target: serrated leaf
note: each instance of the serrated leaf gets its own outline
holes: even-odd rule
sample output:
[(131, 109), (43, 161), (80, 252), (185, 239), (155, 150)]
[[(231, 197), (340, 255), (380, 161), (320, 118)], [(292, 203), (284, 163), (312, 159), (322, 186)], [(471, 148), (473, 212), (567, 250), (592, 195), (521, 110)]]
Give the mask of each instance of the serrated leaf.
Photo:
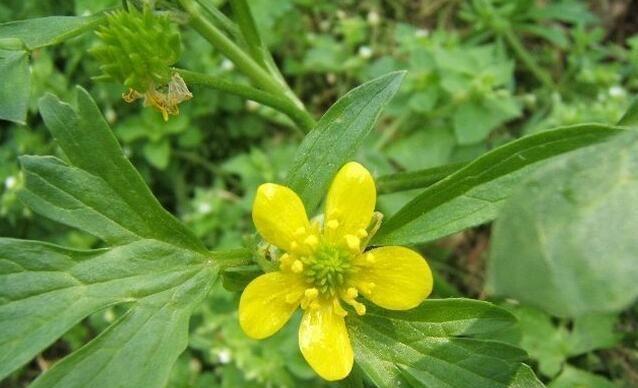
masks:
[(638, 209), (634, 204), (638, 203), (638, 133), (630, 131), (608, 142), (573, 153), (552, 161), (529, 177), (511, 196), (494, 226), (491, 252), (488, 269), (488, 285), (492, 293), (514, 298), (560, 317), (575, 317), (595, 313), (610, 313), (623, 310), (638, 298), (638, 290), (635, 286), (638, 275), (638, 268), (635, 264), (635, 255), (638, 250)]
[(623, 129), (602, 125), (575, 125), (524, 137), (488, 152), (457, 172), (429, 187), (385, 222), (373, 240), (373, 244), (386, 245), (394, 244), (399, 245), (423, 243), (493, 220), (506, 199), (517, 185), (529, 174), (541, 165), (539, 162), (573, 150), (601, 142), (621, 132)]
[(209, 253), (190, 231), (162, 208), (124, 155), (92, 99), (84, 90), (79, 90), (78, 111), (50, 96), (45, 97), (40, 104), (45, 122), (71, 163), (52, 157), (26, 157), (22, 159), (26, 180), (23, 199), (43, 215), (94, 234), (111, 244), (111, 248), (85, 251), (72, 250), (42, 242), (0, 239), (0, 378), (4, 377), (39, 353), (84, 318), (98, 310), (117, 304), (127, 304), (129, 310), (95, 339), (55, 365), (36, 380), (34, 386), (57, 387), (95, 387), (132, 386), (159, 387), (165, 385), (172, 365), (187, 344), (188, 323), (192, 310), (205, 296), (217, 277), (218, 269), (213, 253)]
[(33, 50), (42, 47), (57, 44), (91, 29), (98, 25), (103, 20), (103, 15), (92, 15), (90, 16), (52, 16), (15, 21), (0, 24), (0, 39), (16, 38), (22, 41), (28, 50)]
[(20, 51), (4, 50), (0, 49), (0, 83), (2, 86), (0, 89), (0, 120), (6, 120), (15, 122), (19, 124), (25, 124), (28, 107), (30, 88), (30, 77), (28, 59), (28, 55), (26, 51)]
[(399, 88), (405, 72), (393, 72), (368, 82), (352, 90), (336, 102), (319, 121), (316, 128), (307, 135), (298, 149), (292, 166), (288, 172), (287, 183), (302, 199), (308, 211), (312, 212), (320, 202), (337, 170), (352, 157), (365, 138), (369, 134), (382, 110)]
[[(126, 317), (112, 325), (109, 331), (119, 334), (116, 341), (125, 341), (141, 351), (134, 356), (125, 348), (118, 348), (117, 342), (112, 342), (99, 354), (95, 354), (96, 341), (105, 341), (106, 333), (73, 355), (71, 359), (83, 360), (97, 366), (105, 360), (106, 355), (120, 349), (121, 353), (111, 355), (113, 362), (128, 363), (136, 357), (146, 356), (153, 360), (153, 349), (143, 349), (154, 341), (150, 332), (141, 337), (126, 327), (145, 315), (151, 323), (164, 325), (164, 330), (171, 330), (183, 337), (188, 332), (182, 321), (187, 318), (190, 307), (204, 296), (217, 273), (217, 268), (203, 256), (154, 240), (141, 240), (113, 248), (85, 251), (73, 250), (41, 242), (7, 239), (0, 239), (0, 355), (0, 379), (35, 356), (81, 320), (95, 311), (115, 304), (132, 303)], [(93, 378), (92, 382), (115, 382), (124, 377), (120, 374), (101, 375), (89, 374), (84, 378)], [(176, 358), (186, 345), (181, 338), (168, 354)], [(164, 368), (153, 369), (152, 373), (162, 374), (170, 369), (171, 359), (158, 360)], [(61, 368), (67, 375), (69, 361), (64, 361), (47, 372), (55, 376)], [(133, 376), (138, 373), (149, 373), (150, 361), (146, 368), (126, 370), (126, 375)], [(180, 316), (180, 326), (170, 327), (170, 315)], [(81, 380), (75, 380), (75, 384), (60, 381), (61, 386), (86, 386)], [(164, 317), (155, 323), (154, 314)], [(42, 377), (43, 381), (51, 382), (51, 377)], [(113, 363), (106, 370), (112, 372)], [(177, 341), (166, 337), (164, 341)], [(56, 386), (47, 382), (46, 386)]]
[[(189, 229), (184, 226), (162, 207), (146, 185), (140, 175), (126, 158), (104, 118), (89, 94), (83, 88), (78, 88), (78, 111), (50, 94), (40, 99), (39, 108), (45, 123), (73, 166), (66, 166), (49, 158), (43, 159), (25, 158), (26, 192), (21, 196), (27, 204), (48, 217), (55, 217), (60, 222), (86, 230), (113, 244), (125, 243), (134, 238), (152, 238), (168, 242), (182, 248), (192, 249), (201, 252), (206, 252), (205, 248)], [(122, 230), (112, 235), (113, 227), (104, 229), (98, 223), (105, 218)], [(85, 207), (81, 209), (69, 208), (70, 204), (84, 203)], [(92, 187), (106, 188), (109, 194), (100, 196), (100, 192)], [(75, 181), (73, 186), (63, 184), (66, 178)], [(87, 216), (88, 211), (102, 217)], [(41, 170), (50, 170), (51, 174)]]
[(514, 380), (526, 356), (525, 352), (515, 347), (487, 339), (491, 334), (512, 326), (516, 321), (510, 313), (489, 303), (465, 299), (445, 299), (441, 300), (426, 300), (420, 307), (404, 312), (382, 311), (372, 306), (364, 317), (347, 316), (348, 326), (355, 351), (357, 364), (373, 384), (385, 387), (408, 386), (492, 387), (506, 387)]

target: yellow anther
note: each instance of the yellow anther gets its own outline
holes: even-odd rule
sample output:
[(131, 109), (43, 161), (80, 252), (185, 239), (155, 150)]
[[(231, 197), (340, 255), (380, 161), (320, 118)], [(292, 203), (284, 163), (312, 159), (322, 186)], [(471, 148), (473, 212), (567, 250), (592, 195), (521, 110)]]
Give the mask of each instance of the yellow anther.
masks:
[(364, 255), (366, 263), (370, 264), (374, 264), (376, 261), (372, 253), (369, 252)]
[(354, 252), (358, 252), (360, 249), (360, 240), (358, 237), (349, 234), (344, 237), (347, 246), (350, 250)]
[(299, 261), (298, 259), (292, 263), (291, 268), (292, 272), (296, 273), (300, 273), (303, 272), (304, 266), (300, 259)]
[(352, 287), (351, 287), (347, 289), (346, 293), (347, 297), (353, 299), (357, 297), (358, 296), (358, 292), (356, 288)]
[(313, 300), (309, 305), (308, 307), (311, 309), (315, 310), (320, 308), (320, 304), (315, 300)]
[(312, 299), (316, 298), (319, 294), (319, 291), (315, 288), (309, 288), (305, 290), (304, 294), (306, 298)]
[(372, 282), (369, 282), (365, 283), (359, 283), (357, 286), (360, 291), (364, 294), (368, 296), (373, 293), (372, 292), (376, 285)]
[(366, 313), (366, 307), (364, 304), (357, 302), (355, 303), (357, 304), (353, 304), (353, 306), (357, 314), (358, 315), (362, 316), (363, 315)]
[(300, 227), (294, 231), (293, 235), (296, 237), (300, 237), (306, 234), (306, 228), (304, 227)]
[(309, 235), (304, 241), (304, 243), (314, 249), (315, 248), (316, 248), (319, 243), (318, 237), (314, 235)]
[(357, 235), (361, 238), (364, 238), (368, 236), (368, 232), (364, 229), (360, 229), (357, 231)]
[(331, 230), (334, 230), (338, 228), (339, 224), (339, 222), (335, 219), (330, 219), (326, 224), (327, 228)]
[(334, 299), (333, 300), (333, 310), (336, 315), (343, 317), (347, 316), (347, 312), (341, 305), (339, 301), (340, 300), (336, 298)]
[(294, 241), (290, 243), (290, 250), (293, 251), (294, 251), (298, 250), (299, 246), (299, 244), (295, 241)]

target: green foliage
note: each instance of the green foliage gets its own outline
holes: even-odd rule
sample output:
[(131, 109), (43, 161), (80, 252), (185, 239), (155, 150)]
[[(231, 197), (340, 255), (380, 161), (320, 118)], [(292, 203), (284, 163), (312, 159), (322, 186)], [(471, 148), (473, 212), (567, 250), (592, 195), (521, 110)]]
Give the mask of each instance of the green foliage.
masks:
[[(484, 302), (456, 299), (426, 301), (421, 306), (407, 312), (383, 312), (373, 308), (363, 317), (349, 317), (348, 322), (359, 365), (373, 383), (379, 386), (435, 386), (439, 385), (487, 387), (508, 386), (512, 384), (526, 354), (519, 349), (505, 344), (490, 341), (480, 338), (511, 327), (515, 322), (513, 316), (503, 310)], [(538, 383), (525, 386), (543, 386)]]
[[(377, 176), (378, 208), (386, 217), (374, 244), (417, 244), (435, 272), (435, 297), (487, 298), (510, 311), (469, 299), (430, 300), (407, 314), (370, 308), (370, 315), (347, 317), (357, 356), (354, 372), (340, 386), (424, 385), (536, 387), (544, 383), (551, 387), (635, 386), (636, 343), (635, 264), (634, 170), (627, 166), (635, 159), (636, 103), (630, 103), (638, 90), (638, 44), (630, 1), (469, 0), (456, 2), (306, 1), (109, 0), (56, 2), (5, 0), (0, 3), (0, 185), (0, 236), (0, 278), (0, 376), (3, 385), (83, 386), (262, 387), (324, 386), (297, 351), (298, 316), (278, 334), (263, 342), (247, 339), (237, 324), (238, 293), (270, 263), (251, 261), (259, 245), (249, 216), (256, 187), (265, 182), (289, 182), (314, 211), (337, 168), (346, 160), (359, 160)], [(120, 54), (102, 51), (108, 61), (142, 62), (138, 78), (149, 76), (147, 58), (165, 77), (173, 64), (198, 76), (186, 81), (194, 97), (167, 122), (141, 104), (123, 104), (121, 85), (97, 81), (103, 62), (86, 53), (101, 43), (92, 31), (105, 28), (105, 15), (114, 11), (122, 17), (148, 18), (164, 26), (151, 32), (145, 26), (116, 44)], [(329, 111), (305, 139), (301, 134), (316, 126), (313, 118)], [(204, 35), (195, 18), (214, 27)], [(147, 36), (132, 52), (121, 49)], [(162, 48), (155, 36), (172, 37)], [(482, 289), (486, 274), (492, 288)]]
[(311, 133), (305, 137), (296, 154), (287, 178), (288, 185), (301, 197), (309, 211), (314, 210), (324, 196), (330, 182), (340, 167), (350, 159), (372, 129), (383, 108), (396, 92), (405, 73), (391, 73), (364, 84), (345, 95), (328, 110)]
[(638, 252), (638, 242), (633, 231), (638, 223), (638, 214), (634, 208), (627, 208), (625, 204), (635, 203), (638, 198), (638, 188), (636, 175), (638, 136), (632, 131), (602, 144), (584, 149), (553, 160), (529, 176), (508, 200), (495, 224), (493, 244), (488, 271), (489, 287), (495, 294), (506, 295), (561, 317), (576, 317), (592, 313), (617, 312), (631, 305), (638, 295), (638, 291), (634, 286), (638, 275), (633, 252)]
[(494, 219), (507, 196), (531, 169), (539, 167), (536, 163), (575, 149), (602, 141), (618, 133), (619, 129), (613, 127), (592, 125), (584, 125), (559, 129), (519, 139), (487, 153), (464, 168), (425, 190), (388, 220), (375, 237), (374, 242), (381, 244), (405, 244), (426, 242), (454, 233), (471, 226), (476, 226)]

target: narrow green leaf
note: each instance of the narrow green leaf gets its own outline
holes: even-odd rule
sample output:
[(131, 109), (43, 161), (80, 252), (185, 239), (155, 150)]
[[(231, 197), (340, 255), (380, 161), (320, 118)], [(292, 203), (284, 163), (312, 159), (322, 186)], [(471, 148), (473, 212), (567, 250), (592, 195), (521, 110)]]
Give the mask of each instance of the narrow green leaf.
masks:
[(16, 38), (21, 40), (28, 50), (33, 50), (42, 47), (57, 44), (95, 28), (103, 19), (103, 15), (93, 15), (89, 16), (53, 16), (14, 21), (0, 24), (0, 39)]
[(413, 244), (426, 242), (493, 220), (505, 200), (524, 177), (540, 166), (539, 162), (569, 151), (601, 142), (621, 132), (623, 129), (602, 125), (575, 125), (524, 137), (488, 152), (457, 172), (429, 187), (385, 222), (373, 240), (374, 244), (386, 245), (391, 244)]
[(13, 51), (0, 49), (0, 83), (2, 86), (0, 89), (0, 120), (6, 120), (15, 122), (19, 124), (25, 124), (28, 107), (30, 88), (30, 77), (28, 59), (28, 55), (26, 51)]
[(384, 194), (415, 189), (428, 187), (457, 171), (466, 165), (466, 163), (455, 163), (421, 170), (401, 172), (381, 176), (376, 179), (377, 191), (380, 194)]
[[(73, 166), (67, 166), (50, 158), (42, 159), (27, 158), (23, 160), (27, 180), (24, 201), (46, 216), (67, 224), (87, 230), (113, 244), (125, 243), (134, 238), (152, 238), (168, 242), (179, 247), (205, 252), (205, 248), (189, 229), (184, 226), (162, 207), (146, 185), (140, 175), (126, 158), (104, 118), (88, 93), (84, 89), (78, 88), (78, 112), (49, 93), (40, 100), (40, 111), (46, 124)], [(68, 207), (72, 204), (82, 203), (86, 207), (82, 209)], [(79, 186), (70, 187), (63, 179), (70, 179)], [(105, 218), (114, 226), (104, 229)], [(120, 232), (113, 234), (115, 225), (121, 228)], [(93, 214), (100, 214), (104, 217), (93, 218)], [(108, 197), (99, 191), (106, 190)], [(95, 191), (91, 186), (101, 188)]]
[(606, 143), (578, 151), (552, 161), (532, 175), (511, 195), (494, 226), (491, 253), (488, 268), (488, 288), (495, 294), (511, 297), (560, 317), (575, 317), (596, 313), (613, 313), (624, 309), (638, 299), (636, 253), (638, 249), (638, 184), (638, 133), (629, 131)]
[(371, 307), (364, 317), (348, 316), (348, 326), (355, 350), (357, 363), (374, 385), (385, 387), (408, 386), (493, 387), (506, 387), (514, 379), (526, 356), (525, 352), (515, 347), (487, 339), (493, 333), (511, 327), (516, 321), (510, 313), (489, 303), (464, 299), (445, 299), (441, 300), (427, 300), (420, 306), (412, 310), (401, 312), (382, 311)]
[(321, 119), (314, 130), (305, 137), (297, 152), (292, 166), (289, 171), (287, 180), (288, 184), (302, 199), (308, 211), (312, 212), (321, 201), (334, 175), (341, 166), (352, 158), (357, 149), (372, 129), (383, 108), (390, 100), (399, 88), (405, 72), (393, 72), (368, 82), (352, 90), (336, 102)]
[[(186, 330), (184, 322), (191, 305), (201, 299), (216, 276), (217, 267), (204, 257), (156, 240), (142, 240), (114, 248), (85, 251), (72, 250), (41, 242), (6, 239), (0, 239), (0, 365), (0, 379), (28, 361), (85, 317), (97, 310), (119, 303), (132, 303), (129, 313), (121, 321), (114, 323), (109, 331), (119, 335), (111, 340), (114, 334), (104, 335), (70, 357), (95, 365), (105, 361), (105, 357), (111, 357), (113, 362), (126, 363), (145, 355), (149, 357), (149, 363), (138, 369), (130, 368), (126, 374), (114, 373), (112, 363), (106, 370), (112, 375), (88, 374), (94, 383), (109, 381), (114, 383), (101, 385), (120, 386), (124, 377), (150, 373), (163, 375), (182, 349)], [(157, 339), (157, 334), (167, 348), (165, 356), (148, 354), (154, 350), (145, 348)], [(139, 334), (128, 329), (131, 321), (148, 318), (147, 327)], [(140, 349), (140, 356), (130, 354), (130, 349), (117, 345), (123, 341)], [(96, 341), (109, 341), (100, 354), (93, 354)], [(153, 357), (163, 364), (161, 368), (153, 369)], [(78, 380), (76, 384), (61, 382), (61, 386), (85, 386)], [(163, 325), (156, 335), (150, 326)], [(50, 372), (54, 377), (59, 373), (57, 365)], [(175, 337), (168, 338), (168, 332), (175, 333)], [(66, 360), (59, 365), (69, 365)], [(46, 376), (47, 387), (50, 378)]]

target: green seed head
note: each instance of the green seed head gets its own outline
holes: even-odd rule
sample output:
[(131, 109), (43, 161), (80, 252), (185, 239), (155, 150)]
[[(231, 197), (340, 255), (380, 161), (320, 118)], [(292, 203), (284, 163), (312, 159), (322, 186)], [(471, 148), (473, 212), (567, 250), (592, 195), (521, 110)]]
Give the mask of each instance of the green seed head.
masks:
[(179, 32), (166, 16), (157, 15), (151, 10), (146, 8), (141, 12), (131, 7), (130, 12), (122, 11), (116, 11), (108, 15), (106, 24), (100, 27), (96, 33), (102, 43), (91, 50), (92, 54), (102, 63), (100, 67), (104, 74), (101, 79), (109, 80), (121, 83), (131, 89), (142, 92), (158, 86), (165, 85), (170, 81), (172, 73), (170, 67), (179, 59), (181, 52), (181, 45)]
[(325, 243), (321, 243), (317, 248), (312, 255), (304, 260), (304, 273), (307, 282), (311, 284), (323, 295), (329, 295), (334, 296), (344, 285), (345, 281), (353, 269), (352, 262), (352, 253), (341, 247)]

